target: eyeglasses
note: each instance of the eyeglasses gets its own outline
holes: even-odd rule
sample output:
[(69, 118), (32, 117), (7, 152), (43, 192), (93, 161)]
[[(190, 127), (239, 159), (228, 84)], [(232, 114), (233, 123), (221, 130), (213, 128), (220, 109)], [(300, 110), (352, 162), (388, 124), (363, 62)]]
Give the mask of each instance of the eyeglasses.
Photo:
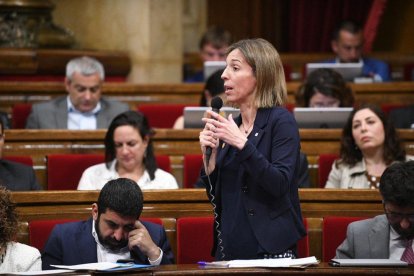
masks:
[(384, 208), (385, 214), (388, 220), (391, 224), (400, 222), (404, 219), (407, 219), (409, 222), (414, 224), (414, 214), (406, 214), (394, 212), (390, 212), (386, 210), (385, 205)]

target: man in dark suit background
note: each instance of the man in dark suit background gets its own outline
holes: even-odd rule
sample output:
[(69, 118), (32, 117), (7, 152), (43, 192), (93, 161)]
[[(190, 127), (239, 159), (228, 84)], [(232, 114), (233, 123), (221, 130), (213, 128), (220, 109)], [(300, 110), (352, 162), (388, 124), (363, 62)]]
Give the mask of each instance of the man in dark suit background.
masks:
[(174, 262), (173, 254), (164, 229), (162, 226), (152, 223), (139, 220), (143, 207), (143, 195), (141, 190), (135, 182), (126, 178), (120, 178), (110, 181), (103, 187), (99, 195), (98, 202), (92, 205), (92, 218), (84, 221), (61, 224), (55, 226), (45, 246), (42, 256), (42, 269), (53, 269), (50, 264), (69, 265), (96, 262), (115, 262), (120, 259), (132, 259), (135, 263), (156, 265), (163, 264), (170, 264)]
[(29, 166), (15, 162), (10, 161), (2, 159), (2, 155), (5, 139), (5, 133), (4, 131), (5, 127), (4, 122), (0, 119), (0, 186), (5, 186), (8, 190), (17, 191), (40, 190), (41, 188), (37, 181), (33, 168)]
[(66, 71), (65, 86), (68, 96), (62, 96), (47, 102), (34, 104), (26, 124), (26, 128), (31, 129), (92, 129), (107, 128), (114, 117), (119, 114), (129, 109), (127, 104), (109, 100), (101, 96), (101, 89), (104, 78), (104, 69), (102, 64), (98, 61), (89, 57), (80, 57), (70, 60), (66, 67)]

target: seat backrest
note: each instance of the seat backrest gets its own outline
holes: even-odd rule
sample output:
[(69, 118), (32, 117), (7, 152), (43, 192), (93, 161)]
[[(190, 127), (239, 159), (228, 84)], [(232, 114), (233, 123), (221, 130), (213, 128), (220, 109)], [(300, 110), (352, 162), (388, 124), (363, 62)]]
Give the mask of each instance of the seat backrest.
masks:
[(326, 183), (334, 161), (339, 158), (339, 154), (320, 154), (318, 160), (318, 176), (319, 186), (320, 188), (324, 188)]
[(170, 173), (172, 172), (171, 165), (170, 157), (167, 155), (157, 155), (155, 156), (158, 167), (163, 170)]
[(12, 127), (14, 129), (23, 129), (25, 128), (27, 119), (31, 112), (32, 107), (32, 103), (23, 103), (21, 104), (15, 104), (12, 108), (12, 117), (11, 115)]
[[(309, 257), (309, 237), (307, 234), (306, 236), (299, 240), (297, 244), (298, 257), (300, 258)], [(307, 218), (303, 218), (303, 221), (306, 232), (308, 232), (308, 223)]]
[(202, 168), (203, 164), (202, 154), (186, 154), (185, 156), (184, 154), (183, 169), (184, 173), (183, 178), (183, 187), (186, 188), (194, 188), (194, 185), (197, 181), (199, 177), (201, 168)]
[(33, 160), (31, 156), (3, 156), (3, 159), (19, 163), (32, 167), (33, 167)]
[(54, 220), (33, 220), (29, 222), (29, 245), (34, 247), (38, 249), (40, 251), (42, 251), (47, 240), (53, 228), (56, 224), (61, 224), (69, 222), (78, 221), (75, 219), (56, 219)]
[(335, 257), (337, 247), (345, 240), (347, 228), (350, 223), (356, 221), (365, 219), (368, 217), (341, 217), (331, 216), (329, 217), (324, 217), (322, 227), (322, 252), (323, 262), (328, 262)]
[(104, 162), (104, 154), (51, 154), (46, 156), (47, 170), (47, 176), (48, 190), (76, 190), (80, 179), (85, 169), (93, 165)]
[(177, 264), (194, 264), (200, 261), (212, 261), (215, 259), (211, 256), (211, 252), (213, 244), (213, 225), (214, 221), (213, 217), (182, 217), (177, 220)]
[(414, 63), (404, 64), (404, 80), (407, 81), (414, 81)]
[(183, 111), (186, 104), (143, 104), (137, 106), (137, 109), (145, 115), (148, 120), (150, 127), (157, 128), (172, 128), (177, 118), (183, 115)]
[(401, 103), (397, 103), (399, 104), (381, 104), (381, 110), (388, 116), (391, 111), (395, 109), (406, 107), (408, 105)]

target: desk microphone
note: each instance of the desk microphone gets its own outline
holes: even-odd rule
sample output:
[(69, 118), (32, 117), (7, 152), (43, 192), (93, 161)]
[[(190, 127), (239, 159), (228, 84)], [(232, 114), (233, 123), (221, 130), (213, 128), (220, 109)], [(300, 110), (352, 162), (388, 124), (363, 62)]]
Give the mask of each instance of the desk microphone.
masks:
[[(219, 113), (220, 110), (223, 105), (223, 103), (222, 99), (218, 96), (217, 96), (213, 98), (211, 102), (212, 111), (216, 113)], [(207, 165), (209, 164), (209, 160), (212, 153), (212, 148), (208, 146), (207, 145), (205, 153), (206, 157), (206, 161)]]

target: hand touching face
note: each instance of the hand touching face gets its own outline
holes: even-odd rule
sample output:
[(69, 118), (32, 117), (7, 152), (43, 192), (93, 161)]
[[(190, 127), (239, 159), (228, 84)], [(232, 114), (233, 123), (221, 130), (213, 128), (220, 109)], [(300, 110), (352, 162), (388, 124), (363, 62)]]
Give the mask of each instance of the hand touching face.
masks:
[(128, 246), (131, 251), (133, 247), (137, 246), (143, 254), (144, 254), (151, 260), (155, 260), (159, 258), (161, 252), (157, 245), (153, 241), (149, 233), (144, 225), (138, 220), (136, 220), (134, 225), (135, 229), (129, 232), (128, 239)]

